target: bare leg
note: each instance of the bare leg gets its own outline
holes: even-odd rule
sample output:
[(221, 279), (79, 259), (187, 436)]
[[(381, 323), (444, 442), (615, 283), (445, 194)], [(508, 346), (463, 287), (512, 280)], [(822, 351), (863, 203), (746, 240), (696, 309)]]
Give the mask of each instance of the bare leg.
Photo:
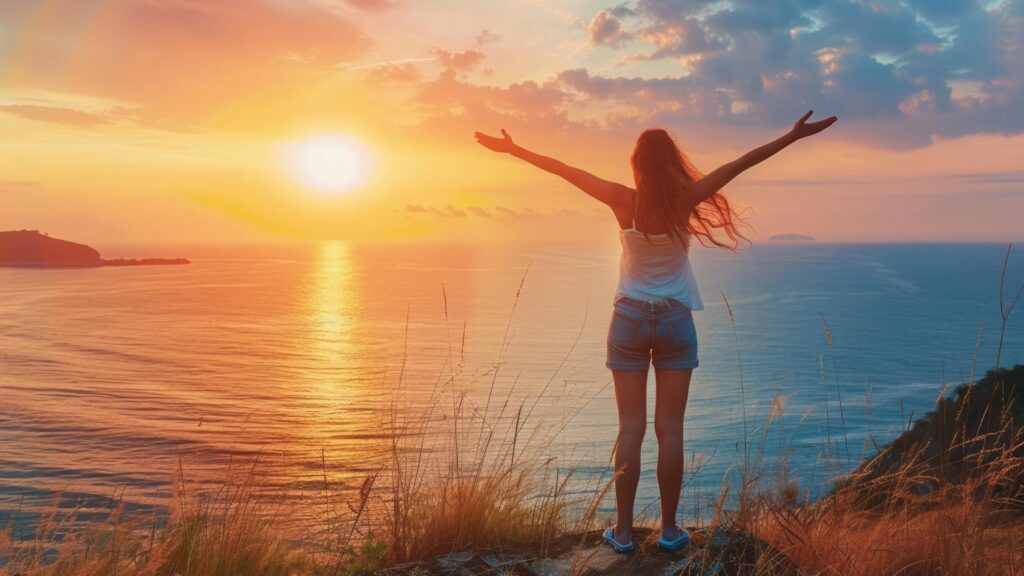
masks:
[(692, 368), (683, 370), (655, 370), (656, 390), (655, 429), (659, 448), (658, 453), (657, 472), (661, 501), (662, 523), (663, 536), (670, 540), (678, 536), (676, 529), (676, 516), (681, 489), (684, 464), (683, 442), (684, 438), (684, 418), (692, 372)]
[(646, 387), (647, 371), (612, 371), (613, 375), (618, 415), (619, 427), (614, 456), (615, 469), (622, 472), (615, 483), (617, 514), (617, 522), (614, 536), (617, 541), (624, 544), (632, 538), (633, 508), (640, 474), (641, 448), (646, 426)]

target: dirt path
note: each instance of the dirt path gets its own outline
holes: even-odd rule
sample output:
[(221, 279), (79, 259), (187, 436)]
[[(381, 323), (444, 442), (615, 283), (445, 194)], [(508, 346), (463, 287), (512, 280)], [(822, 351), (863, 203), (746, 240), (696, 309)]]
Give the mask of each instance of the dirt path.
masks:
[(663, 552), (656, 544), (657, 534), (653, 529), (639, 528), (635, 532), (636, 551), (625, 554), (617, 554), (603, 542), (600, 531), (556, 537), (544, 550), (538, 548), (466, 550), (439, 557), (429, 562), (396, 566), (380, 572), (381, 576), (443, 575), (462, 576), (493, 575), (556, 576), (583, 575), (624, 576), (631, 575), (730, 576), (755, 572), (755, 566), (764, 574), (787, 574), (785, 557), (747, 534), (718, 530), (689, 528), (694, 541), (689, 547), (674, 553)]

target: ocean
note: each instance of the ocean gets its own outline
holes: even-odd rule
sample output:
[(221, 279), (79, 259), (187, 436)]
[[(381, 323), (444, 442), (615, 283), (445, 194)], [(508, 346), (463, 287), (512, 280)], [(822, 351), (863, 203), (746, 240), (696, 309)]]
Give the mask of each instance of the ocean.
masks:
[[(556, 476), (573, 472), (572, 492), (584, 499), (610, 477), (610, 453), (616, 432), (614, 399), (605, 360), (605, 339), (617, 276), (618, 250), (614, 244), (326, 244), (265, 248), (189, 248), (190, 265), (80, 269), (0, 269), (0, 522), (28, 532), (48, 509), (78, 509), (77, 520), (104, 514), (117, 502), (138, 515), (167, 509), (174, 501), (176, 477), (193, 494), (216, 491), (233, 469), (257, 470), (257, 490), (285, 502), (299, 520), (316, 523), (324, 487), (345, 494), (385, 463), (394, 436), (409, 433), (409, 422), (430, 418), (430, 433), (442, 438), (460, 403), (468, 427), (514, 424), (534, 433), (521, 450), (536, 450)], [(782, 467), (812, 497), (828, 489), (830, 481), (933, 407), (938, 395), (994, 367), (1000, 331), (999, 288), (1005, 244), (764, 244), (738, 254), (695, 247), (692, 257), (706, 308), (696, 314), (701, 366), (695, 370), (686, 420), (687, 473), (680, 513), (689, 519), (700, 515), (725, 481), (735, 483), (744, 463), (761, 448), (768, 477)], [(654, 430), (645, 439), (638, 508), (657, 514)], [(1024, 361), (1024, 309), (1009, 318), (1002, 349), (1003, 366)], [(1006, 282), (1007, 300), (1024, 281), (1024, 248), (1011, 255)], [(765, 433), (765, 420), (774, 407), (781, 412)], [(653, 372), (647, 412), (653, 417)], [(612, 511), (610, 495), (600, 509)]]

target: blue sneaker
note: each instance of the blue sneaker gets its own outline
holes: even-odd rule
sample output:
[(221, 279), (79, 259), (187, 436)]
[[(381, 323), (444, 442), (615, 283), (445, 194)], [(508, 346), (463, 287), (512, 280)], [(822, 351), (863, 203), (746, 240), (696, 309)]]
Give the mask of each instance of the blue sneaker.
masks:
[(684, 529), (676, 528), (679, 532), (679, 536), (672, 540), (667, 540), (663, 537), (660, 537), (657, 542), (658, 546), (663, 550), (670, 552), (675, 552), (685, 547), (690, 544), (691, 538), (688, 532)]
[(612, 546), (616, 553), (626, 553), (631, 552), (635, 549), (635, 545), (631, 540), (625, 544), (618, 542), (614, 537), (614, 527), (610, 527), (604, 532), (603, 537), (605, 541)]

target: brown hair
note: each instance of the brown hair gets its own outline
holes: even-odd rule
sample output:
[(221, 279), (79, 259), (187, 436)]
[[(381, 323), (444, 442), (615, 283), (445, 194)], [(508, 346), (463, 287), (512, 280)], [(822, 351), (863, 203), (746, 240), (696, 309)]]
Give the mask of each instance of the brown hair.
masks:
[[(685, 205), (680, 202), (680, 195), (689, 184), (702, 178), (703, 174), (696, 168), (668, 133), (662, 129), (647, 129), (638, 137), (631, 159), (637, 193), (634, 202), (634, 218), (638, 218), (641, 207), (650, 207), (669, 235), (689, 248), (691, 237), (696, 236), (703, 246), (716, 246), (736, 251), (741, 239), (749, 241), (737, 226), (748, 226), (730, 204), (727, 198), (719, 192), (700, 202), (685, 214)], [(714, 232), (720, 228), (728, 239), (721, 238)]]

